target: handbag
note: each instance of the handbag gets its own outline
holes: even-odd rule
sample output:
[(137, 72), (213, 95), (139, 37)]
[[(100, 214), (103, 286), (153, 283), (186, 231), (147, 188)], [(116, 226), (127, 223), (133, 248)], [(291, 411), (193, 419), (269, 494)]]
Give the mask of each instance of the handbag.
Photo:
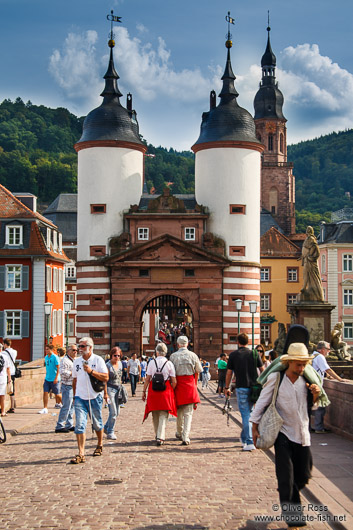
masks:
[[(251, 386), (251, 390), (249, 398), (251, 403), (255, 404), (258, 399), (262, 389), (262, 385), (261, 384), (256, 382)], [(256, 350), (254, 349), (253, 348), (252, 353), (253, 353), (254, 365), (255, 374), (258, 374), (257, 373), (257, 358), (258, 354)], [(255, 379), (256, 379), (256, 375), (255, 375)]]
[(271, 402), (262, 417), (259, 423), (258, 428), (259, 432), (259, 436), (256, 443), (256, 447), (260, 449), (267, 449), (271, 448), (274, 444), (276, 440), (280, 430), (283, 424), (283, 419), (279, 414), (275, 406), (276, 401), (281, 377), (278, 372)]
[(22, 377), (22, 371), (16, 366), (8, 349), (5, 349), (5, 350), (9, 356), (15, 368), (15, 372), (14, 376), (15, 378), (19, 378)]
[(103, 381), (101, 381), (96, 378), (90, 374), (88, 374), (89, 376), (91, 385), (94, 391), (98, 393), (104, 390), (105, 386), (106, 383)]

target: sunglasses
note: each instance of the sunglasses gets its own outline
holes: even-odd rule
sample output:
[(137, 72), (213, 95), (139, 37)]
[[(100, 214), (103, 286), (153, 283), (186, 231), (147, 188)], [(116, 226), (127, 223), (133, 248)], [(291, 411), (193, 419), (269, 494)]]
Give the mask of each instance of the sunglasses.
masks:
[(85, 344), (80, 344), (79, 343), (78, 348), (85, 348), (89, 345)]
[(120, 355), (119, 354), (115, 354), (111, 357), (120, 357)]

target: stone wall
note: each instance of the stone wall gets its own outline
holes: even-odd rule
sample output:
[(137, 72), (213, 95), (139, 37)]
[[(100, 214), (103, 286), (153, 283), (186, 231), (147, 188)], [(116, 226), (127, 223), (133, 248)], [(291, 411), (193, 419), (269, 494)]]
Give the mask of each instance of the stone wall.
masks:
[[(16, 398), (16, 406), (19, 407), (40, 401), (43, 395), (43, 383), (45, 376), (44, 358), (23, 365), (20, 367), (22, 372), (22, 377), (15, 380)], [(10, 399), (8, 395), (6, 398), (5, 411), (10, 405)]]
[(331, 429), (335, 433), (345, 437), (353, 441), (353, 383), (342, 383), (335, 380), (329, 380), (325, 379), (324, 386), (332, 405), (327, 408), (325, 418), (325, 426)]

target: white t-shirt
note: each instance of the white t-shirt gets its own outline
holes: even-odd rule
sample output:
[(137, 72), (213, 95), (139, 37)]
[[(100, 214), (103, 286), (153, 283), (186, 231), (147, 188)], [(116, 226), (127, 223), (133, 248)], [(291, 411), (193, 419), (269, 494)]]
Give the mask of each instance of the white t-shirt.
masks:
[[(76, 358), (73, 364), (73, 368), (72, 375), (73, 379), (76, 379), (76, 390), (75, 395), (85, 400), (91, 399), (95, 399), (100, 393), (94, 391), (90, 382), (90, 378), (87, 372), (83, 368), (83, 356)], [(89, 367), (95, 371), (101, 373), (108, 373), (108, 369), (103, 359), (99, 356), (93, 353), (92, 353), (87, 362)]]
[[(14, 364), (17, 357), (17, 350), (14, 349), (10, 347), (7, 347), (3, 352), (7, 357), (9, 361), (10, 373), (11, 375), (15, 375), (15, 368)], [(10, 352), (13, 362), (11, 360), (9, 356), (9, 354)]]
[(1, 354), (0, 352), (0, 356), (2, 356), (5, 362), (5, 363), (1, 372), (0, 373), (0, 385), (7, 384), (8, 380), (7, 372), (7, 368), (10, 367), (10, 362), (7, 355), (6, 354), (5, 356), (3, 351)]
[(148, 365), (147, 370), (147, 375), (153, 376), (157, 370), (155, 362), (156, 361), (159, 371), (165, 363), (162, 373), (164, 377), (164, 380), (166, 380), (170, 377), (176, 377), (175, 370), (175, 368), (172, 362), (168, 361), (167, 360), (164, 356), (157, 356), (156, 358), (151, 360)]
[(315, 357), (314, 358), (312, 362), (312, 366), (318, 373), (321, 379), (321, 381), (323, 381), (326, 370), (330, 368), (328, 364), (324, 355), (320, 354), (317, 353), (319, 352), (314, 352)]
[(132, 358), (128, 360), (129, 373), (130, 373), (134, 375), (139, 375), (139, 371), (140, 361), (137, 359), (133, 360)]

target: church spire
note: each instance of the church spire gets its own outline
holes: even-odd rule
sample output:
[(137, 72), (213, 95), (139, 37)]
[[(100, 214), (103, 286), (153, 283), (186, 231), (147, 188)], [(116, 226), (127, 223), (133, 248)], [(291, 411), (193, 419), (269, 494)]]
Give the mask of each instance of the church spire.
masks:
[(267, 30), (268, 34), (266, 50), (261, 60), (262, 72), (262, 80), (263, 84), (275, 84), (275, 77), (276, 57), (271, 48), (270, 35), (271, 28), (269, 24), (269, 10), (268, 13), (268, 23)]
[(231, 99), (238, 97), (238, 93), (234, 85), (234, 82), (236, 78), (233, 72), (231, 63), (230, 50), (233, 44), (232, 41), (232, 36), (230, 32), (230, 24), (234, 24), (234, 19), (230, 15), (229, 11), (226, 19), (228, 23), (228, 27), (227, 40), (225, 44), (227, 51), (227, 57), (225, 69), (222, 78), (223, 84), (222, 89), (219, 95), (221, 99), (221, 104), (227, 103)]
[(110, 38), (108, 42), (108, 45), (110, 49), (110, 57), (109, 61), (108, 68), (104, 76), (105, 82), (105, 87), (101, 95), (106, 100), (114, 97), (121, 98), (122, 94), (119, 89), (117, 83), (119, 76), (114, 66), (113, 49), (115, 46), (114, 36), (113, 29), (113, 22), (121, 22), (121, 17), (114, 16), (113, 9), (110, 15), (107, 15), (107, 19), (111, 21), (111, 30), (109, 34)]

